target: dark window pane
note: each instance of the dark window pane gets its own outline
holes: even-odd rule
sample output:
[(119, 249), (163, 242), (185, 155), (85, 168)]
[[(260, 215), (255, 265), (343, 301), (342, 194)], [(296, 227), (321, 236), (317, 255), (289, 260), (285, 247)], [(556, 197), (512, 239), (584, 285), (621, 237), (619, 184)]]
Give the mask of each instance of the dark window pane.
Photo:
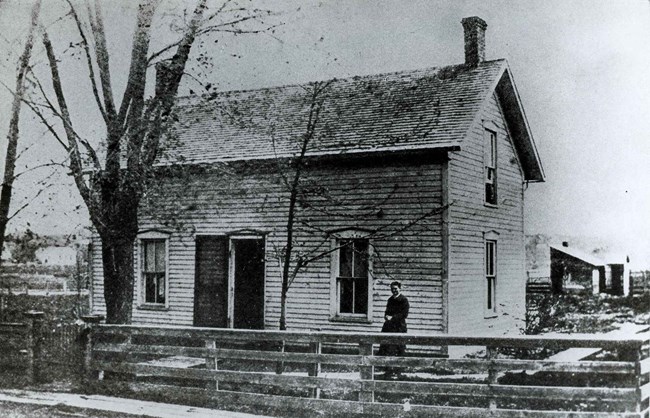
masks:
[(486, 245), (486, 275), (490, 276), (494, 275), (494, 244), (491, 242), (487, 242)]
[(145, 273), (145, 302), (150, 303), (155, 303), (156, 297), (156, 287), (155, 274), (149, 273)]
[(145, 256), (144, 257), (144, 271), (149, 272), (154, 271), (155, 263), (155, 249), (153, 248), (154, 244), (152, 241), (145, 241), (143, 244)]
[(348, 240), (340, 240), (341, 249), (340, 247), (339, 268), (339, 276), (344, 277), (352, 277), (353, 247), (352, 242)]
[(496, 204), (496, 190), (495, 185), (490, 183), (486, 183), (485, 188), (485, 194), (486, 202), (492, 204)]
[(157, 282), (158, 292), (156, 300), (156, 303), (165, 303), (165, 274), (163, 273), (161, 274), (157, 274)]
[(354, 266), (353, 277), (367, 277), (368, 271), (368, 240), (354, 240)]
[(156, 252), (155, 256), (156, 262), (155, 267), (155, 271), (159, 273), (161, 272), (165, 272), (166, 251), (165, 250), (165, 241), (161, 240), (155, 242), (155, 252)]
[(363, 314), (367, 313), (368, 284), (368, 282), (365, 277), (356, 279), (355, 284), (355, 292), (354, 309), (354, 313)]
[(340, 278), (339, 284), (340, 288), (340, 302), (339, 313), (353, 313), (353, 304), (354, 292), (353, 279), (349, 278)]
[(492, 291), (493, 293), (492, 284), (492, 279), (490, 278), (488, 278), (487, 289), (487, 308), (491, 310), (492, 308)]

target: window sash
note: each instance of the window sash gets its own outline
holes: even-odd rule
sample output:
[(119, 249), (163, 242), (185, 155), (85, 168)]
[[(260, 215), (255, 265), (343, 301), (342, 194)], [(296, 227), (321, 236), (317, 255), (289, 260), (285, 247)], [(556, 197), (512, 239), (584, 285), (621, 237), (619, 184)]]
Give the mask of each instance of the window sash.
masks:
[(495, 132), (485, 129), (486, 139), (484, 159), (485, 169), (485, 200), (487, 203), (496, 204), (496, 178), (497, 156), (497, 137)]
[(496, 268), (497, 264), (496, 243), (495, 241), (485, 241), (485, 263), (486, 291), (486, 309), (493, 312), (496, 310)]
[(343, 239), (339, 241), (339, 273), (336, 278), (337, 285), (338, 307), (338, 313), (345, 314), (368, 314), (368, 283), (369, 259), (368, 254), (369, 244), (367, 239)]
[(142, 255), (142, 278), (144, 290), (143, 303), (154, 304), (165, 304), (166, 300), (166, 269), (167, 271), (166, 243), (166, 239), (147, 239), (141, 241)]
[(348, 314), (367, 314), (368, 310), (367, 298), (368, 298), (368, 277), (343, 277), (339, 276), (337, 279), (337, 283), (339, 299), (339, 305), (338, 307), (339, 313)]

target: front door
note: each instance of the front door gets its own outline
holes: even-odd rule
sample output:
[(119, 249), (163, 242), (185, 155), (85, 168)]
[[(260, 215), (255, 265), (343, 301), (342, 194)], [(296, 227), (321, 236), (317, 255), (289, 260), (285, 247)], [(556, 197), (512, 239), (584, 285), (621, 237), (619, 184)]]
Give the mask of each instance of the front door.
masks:
[(223, 236), (198, 236), (196, 240), (195, 271), (195, 287), (194, 326), (209, 327), (228, 327), (228, 259), (227, 255), (228, 243), (228, 238)]
[(232, 327), (242, 329), (263, 329), (264, 325), (264, 273), (265, 269), (264, 262), (264, 240), (259, 238), (244, 238), (231, 238), (231, 256), (232, 266), (230, 270), (231, 274), (232, 298)]

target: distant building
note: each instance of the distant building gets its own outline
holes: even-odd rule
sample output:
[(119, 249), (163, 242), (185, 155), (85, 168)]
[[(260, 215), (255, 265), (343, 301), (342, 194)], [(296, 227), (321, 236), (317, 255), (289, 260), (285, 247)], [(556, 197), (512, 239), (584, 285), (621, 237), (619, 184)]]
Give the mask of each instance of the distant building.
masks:
[(615, 295), (628, 295), (630, 291), (630, 276), (629, 257), (609, 254), (597, 251), (589, 252), (570, 245), (568, 241), (564, 241), (560, 244), (550, 244), (548, 239), (537, 235), (528, 238), (527, 247), (527, 288), (529, 292), (551, 292), (555, 294), (576, 292), (581, 293), (605, 293)]
[(76, 266), (78, 249), (72, 246), (48, 246), (36, 250), (35, 255), (37, 262), (45, 265), (68, 266)]

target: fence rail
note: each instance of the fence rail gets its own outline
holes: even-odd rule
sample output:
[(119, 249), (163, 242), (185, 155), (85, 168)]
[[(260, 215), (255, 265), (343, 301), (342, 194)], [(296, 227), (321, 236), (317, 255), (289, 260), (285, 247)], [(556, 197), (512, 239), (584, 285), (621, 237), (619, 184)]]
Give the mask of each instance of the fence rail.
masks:
[[(585, 335), (547, 336), (515, 336), (511, 337), (284, 331), (106, 325), (96, 325), (88, 336), (87, 375), (107, 386), (122, 385), (133, 391), (170, 397), (192, 394), (224, 403), (247, 403), (332, 413), (405, 414), (409, 416), (481, 416), (488, 413), (492, 416), (649, 416), (650, 332), (625, 339)], [(584, 361), (560, 361), (513, 358), (517, 350), (556, 352), (575, 347), (600, 348), (599, 355)], [(486, 354), (478, 357), (454, 359), (421, 354), (450, 346), (484, 346)], [(408, 344), (412, 357), (382, 357), (373, 355), (380, 344)], [(390, 372), (402, 371), (400, 380), (387, 380), (386, 369)]]
[(641, 296), (647, 293), (650, 293), (650, 271), (635, 271), (630, 273), (631, 279), (631, 294), (634, 296)]

